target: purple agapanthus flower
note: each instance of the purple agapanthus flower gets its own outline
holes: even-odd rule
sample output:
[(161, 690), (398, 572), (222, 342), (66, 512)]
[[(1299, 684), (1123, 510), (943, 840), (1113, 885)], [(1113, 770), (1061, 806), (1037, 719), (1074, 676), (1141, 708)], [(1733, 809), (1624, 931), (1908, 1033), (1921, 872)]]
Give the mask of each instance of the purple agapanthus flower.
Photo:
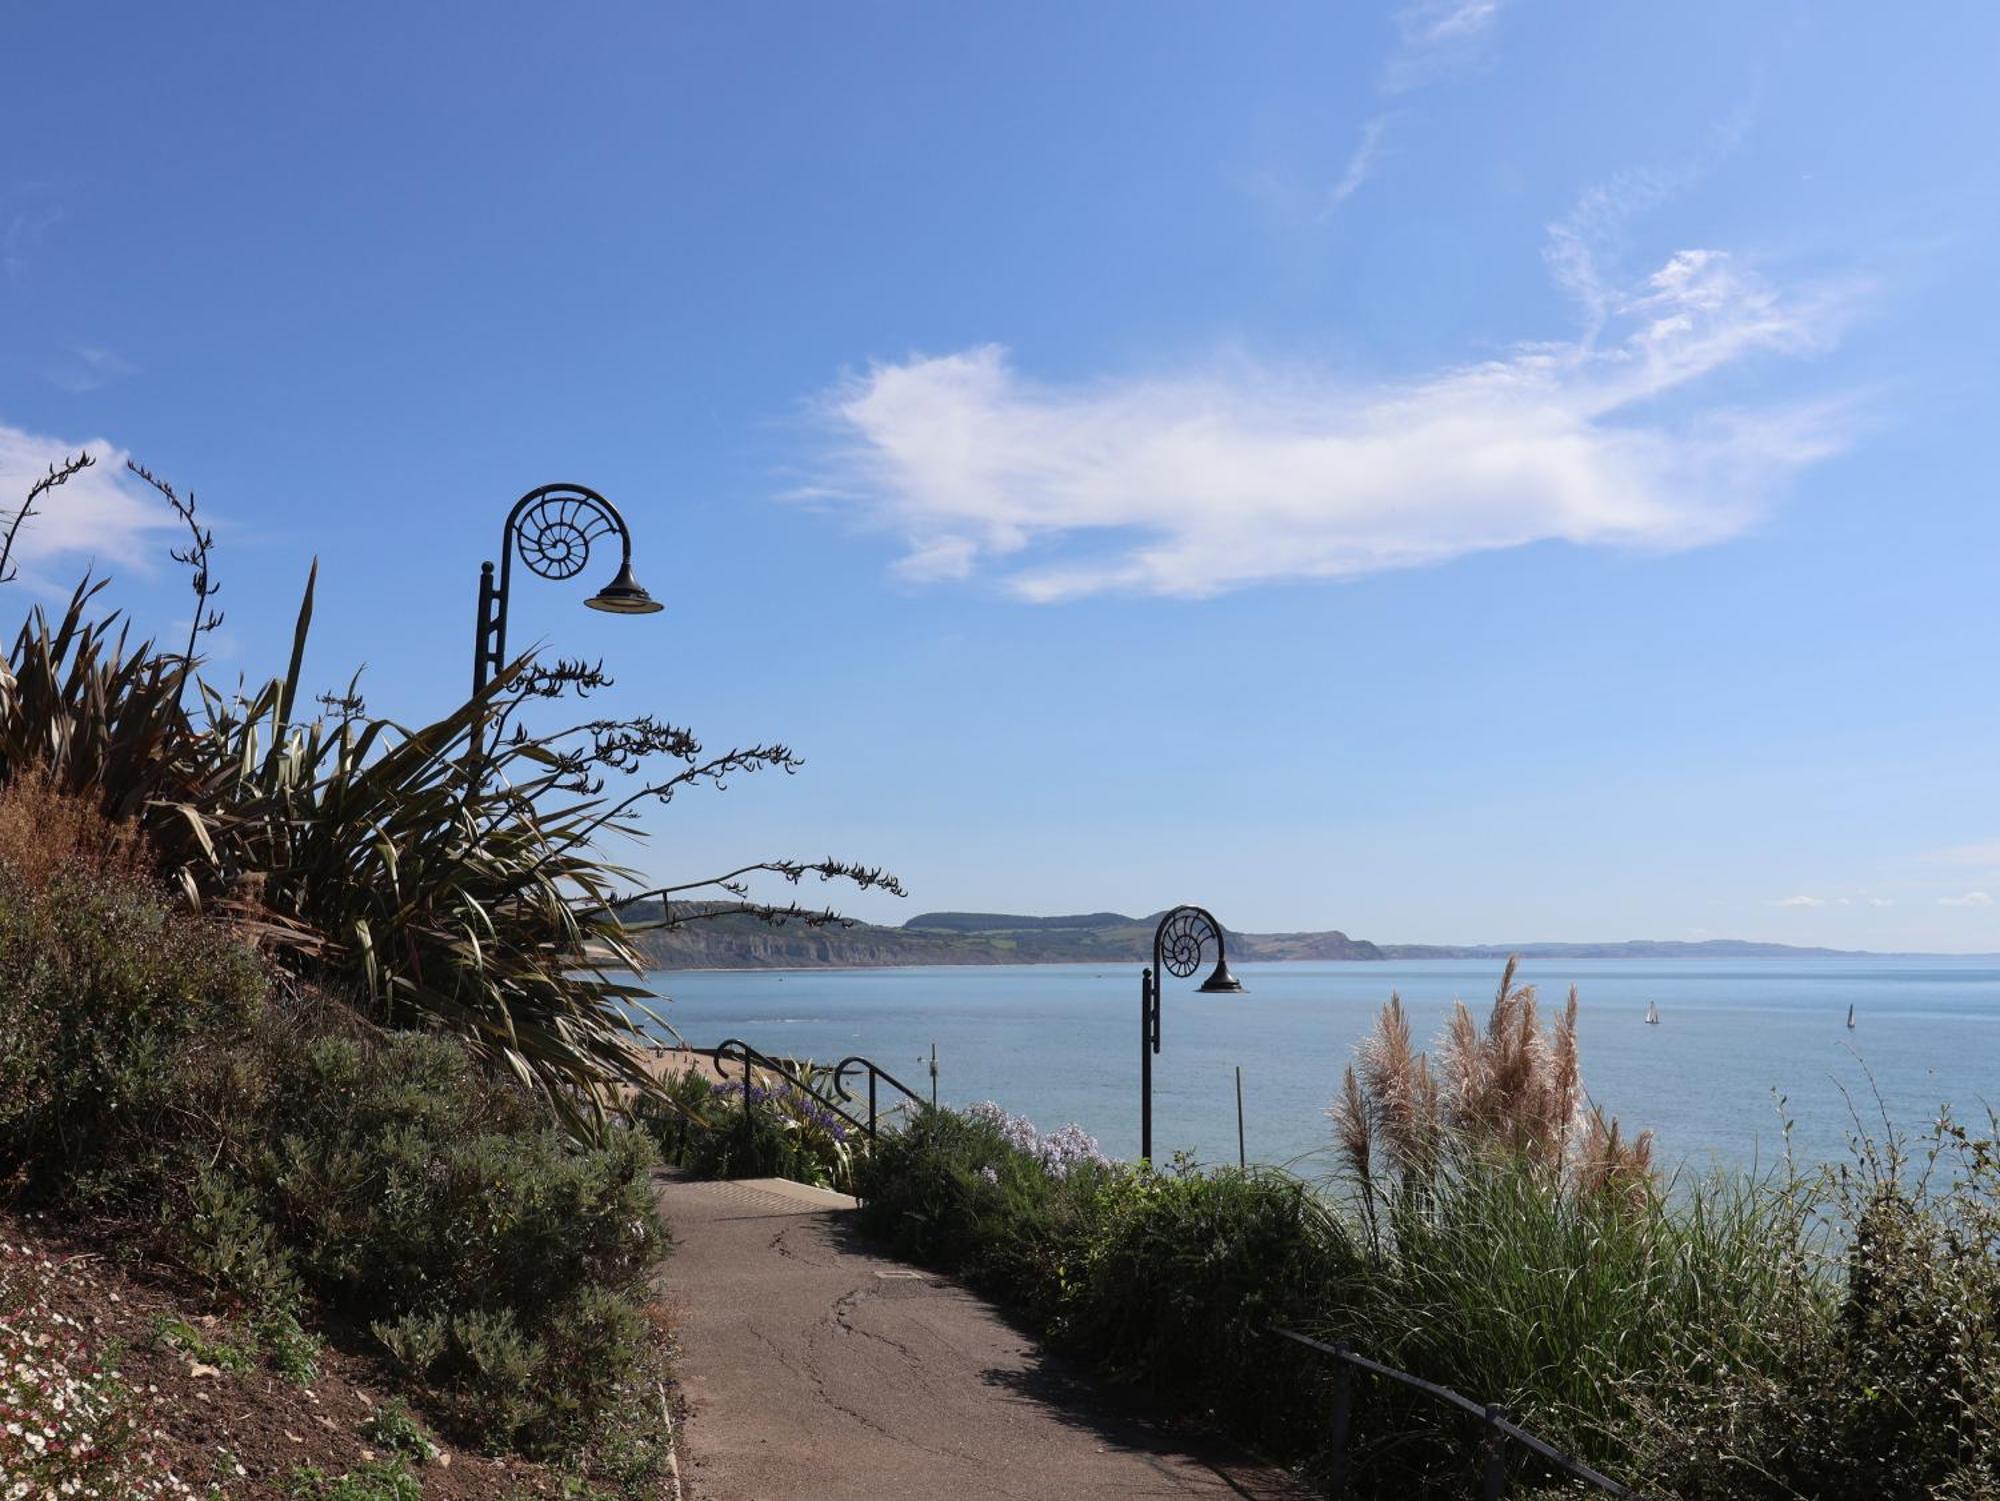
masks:
[(1064, 1178), (1079, 1165), (1109, 1166), (1112, 1162), (1102, 1151), (1098, 1142), (1074, 1122), (1043, 1135), (1027, 1117), (1010, 1113), (995, 1102), (985, 1101), (969, 1106), (965, 1113), (970, 1118), (995, 1127), (1007, 1145), (1033, 1159), (1054, 1178)]

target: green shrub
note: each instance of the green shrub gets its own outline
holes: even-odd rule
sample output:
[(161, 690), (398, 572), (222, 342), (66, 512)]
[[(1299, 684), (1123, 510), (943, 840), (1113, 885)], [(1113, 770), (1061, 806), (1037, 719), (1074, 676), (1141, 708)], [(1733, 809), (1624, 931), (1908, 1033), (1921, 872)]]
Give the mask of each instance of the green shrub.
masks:
[(1303, 1399), (1312, 1388), (1275, 1356), (1271, 1327), (1309, 1324), (1328, 1291), (1354, 1276), (1360, 1256), (1353, 1243), (1305, 1185), (1278, 1175), (1228, 1170), (1208, 1173), (1181, 1162), (1168, 1172), (1126, 1168), (1097, 1174), (1092, 1199), (1069, 1214), (1040, 1298), (1051, 1334), (1063, 1344), (1089, 1354), (1109, 1375), (1145, 1385), (1161, 1401), (1213, 1415), (1241, 1431), (1292, 1443), (1311, 1429)]
[[(783, 1177), (845, 1192), (853, 1182), (855, 1159), (867, 1149), (857, 1130), (810, 1093), (786, 1081), (761, 1079), (746, 1089), (741, 1080), (719, 1083), (691, 1070), (667, 1081), (656, 1096), (639, 1100), (633, 1113), (658, 1144), (663, 1160), (705, 1178)], [(800, 1066), (801, 1077), (823, 1086), (828, 1071), (809, 1062)]]
[(1308, 1322), (1324, 1288), (1350, 1268), (1357, 1253), (1315, 1196), (1281, 1175), (1200, 1172), (1183, 1161), (1167, 1171), (1102, 1164), (1083, 1152), (1066, 1158), (1023, 1145), (1025, 1124), (999, 1115), (925, 1109), (904, 1130), (884, 1135), (856, 1173), (863, 1227), (907, 1258), (958, 1273), (1031, 1315), (1055, 1343), (1087, 1356), (1110, 1379), (1144, 1386), (1158, 1400), (1218, 1416), (1240, 1428), (1282, 1437), (1301, 1418), (1301, 1382), (1278, 1360), (1268, 1329), (1273, 1323)]
[(1017, 1252), (1033, 1256), (1059, 1185), (1025, 1153), (1007, 1144), (996, 1124), (948, 1109), (923, 1109), (903, 1131), (883, 1134), (856, 1173), (855, 1193), (861, 1198), (861, 1224), (904, 1258), (956, 1272), (998, 1291), (1015, 1292), (1024, 1280), (1016, 1259)]
[(200, 1360), (253, 1346), (290, 1379), (310, 1380), (320, 1347), (309, 1320), (377, 1344), (445, 1426), (470, 1443), (547, 1455), (578, 1453), (637, 1396), (653, 1345), (640, 1309), (667, 1242), (651, 1196), (652, 1145), (640, 1131), (616, 1128), (588, 1147), (564, 1133), (527, 1090), (491, 1080), (457, 1039), (413, 1033), (384, 1034), (325, 998), (275, 999), (250, 955), (217, 927), (171, 909), (143, 880), (63, 865), (31, 882), (15, 864), (0, 863), (0, 1159), (24, 1189), (133, 1232), (144, 1225), (164, 1252), (240, 1315), (228, 1342), (189, 1327), (165, 1332)]
[(1728, 1367), (1696, 1390), (1670, 1394), (1648, 1405), (1632, 1439), (1651, 1471), (1676, 1495), (1698, 1498), (1809, 1496), (1834, 1501), (1905, 1495), (1988, 1501), (2000, 1496), (2000, 1141), (1973, 1135), (1947, 1118), (1931, 1129), (1914, 1168), (1897, 1144), (1857, 1143), (1856, 1161), (1814, 1184), (1829, 1252), (1815, 1298), (1766, 1323), (1771, 1359)]
[(204, 1333), (184, 1318), (163, 1316), (155, 1322), (154, 1336), (159, 1342), (187, 1355), (192, 1359), (226, 1371), (241, 1372), (254, 1368), (255, 1356), (249, 1350), (222, 1337)]
[(175, 919), (155, 888), (139, 878), (67, 865), (38, 885), (12, 862), (0, 859), (0, 1180), (20, 1174), (29, 1192), (45, 1192), (101, 1165), (113, 1128), (197, 1040), (239, 1028), (261, 1003), (265, 983), (250, 953), (218, 929)]
[[(455, 1435), (482, 1446), (551, 1454), (573, 1451), (613, 1412), (649, 1357), (640, 1303), (667, 1242), (651, 1196), (651, 1146), (638, 1131), (614, 1131), (594, 1148), (574, 1144), (521, 1094), (488, 1082), (455, 1040), (409, 1034), (380, 1037), (298, 1026), (297, 1017), (273, 1013), (243, 1045), (242, 1067), (218, 1086), (232, 1104), (244, 1078), (263, 1081), (255, 1113), (215, 1166), (184, 1171), (190, 1143), (157, 1155), (155, 1192), (177, 1209), (184, 1258), (218, 1287), (257, 1306), (283, 1308), (286, 1289), (303, 1286), (338, 1321), (368, 1330)], [(171, 1086), (201, 1114), (212, 1106), (201, 1080), (180, 1078)]]
[(297, 1466), (287, 1478), (285, 1494), (294, 1501), (422, 1501), (422, 1484), (399, 1455), (386, 1460), (366, 1462), (354, 1469), (337, 1476), (330, 1476), (317, 1465)]
[(422, 1424), (404, 1403), (393, 1399), (380, 1405), (359, 1426), (363, 1437), (418, 1465), (425, 1464), (438, 1457), (440, 1451)]
[(255, 1320), (254, 1329), (258, 1341), (278, 1373), (297, 1385), (307, 1386), (318, 1377), (324, 1340), (303, 1326), (298, 1312), (292, 1306), (273, 1306), (262, 1310)]

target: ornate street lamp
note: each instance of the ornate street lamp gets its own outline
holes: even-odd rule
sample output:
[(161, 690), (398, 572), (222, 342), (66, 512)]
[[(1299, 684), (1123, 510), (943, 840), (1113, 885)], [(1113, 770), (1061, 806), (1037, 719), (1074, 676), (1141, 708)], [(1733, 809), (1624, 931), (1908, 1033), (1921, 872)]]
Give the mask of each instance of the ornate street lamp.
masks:
[(1152, 967), (1142, 971), (1142, 1029), (1141, 1074), (1142, 1114), (1141, 1157), (1152, 1160), (1152, 1058), (1161, 1048), (1161, 973), (1187, 978), (1200, 966), (1206, 944), (1213, 941), (1216, 957), (1214, 969), (1198, 988), (1198, 994), (1240, 993), (1245, 989), (1227, 968), (1222, 927), (1205, 908), (1184, 904), (1165, 912), (1155, 932)]
[(516, 551), (530, 571), (547, 579), (568, 579), (587, 566), (594, 539), (615, 533), (622, 547), (620, 566), (613, 580), (585, 602), (589, 608), (617, 614), (650, 614), (664, 609), (636, 580), (631, 566), (631, 535), (618, 509), (595, 491), (573, 484), (550, 484), (527, 493), (511, 509), (504, 526), (497, 587), (493, 562), (481, 564), (473, 680), (475, 697), (506, 663), (506, 632), (512, 564)]

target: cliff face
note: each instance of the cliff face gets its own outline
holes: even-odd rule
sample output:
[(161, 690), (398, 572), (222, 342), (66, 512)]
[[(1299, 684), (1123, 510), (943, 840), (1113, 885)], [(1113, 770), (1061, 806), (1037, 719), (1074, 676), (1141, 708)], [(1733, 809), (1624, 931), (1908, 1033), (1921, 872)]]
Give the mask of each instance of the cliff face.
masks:
[(1316, 960), (1320, 961), (1375, 960), (1385, 957), (1377, 944), (1366, 940), (1353, 940), (1337, 929), (1318, 932), (1231, 935), (1233, 955), (1239, 943), (1242, 958), (1259, 960)]

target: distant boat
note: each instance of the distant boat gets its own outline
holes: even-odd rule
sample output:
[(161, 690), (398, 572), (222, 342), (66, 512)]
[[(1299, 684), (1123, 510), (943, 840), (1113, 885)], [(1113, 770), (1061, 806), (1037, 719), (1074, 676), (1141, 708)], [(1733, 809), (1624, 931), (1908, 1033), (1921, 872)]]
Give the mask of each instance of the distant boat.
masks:
[(1846, 1023), (1847, 1028), (1851, 1030), (1856, 1027), (1855, 1009), (1853, 1004), (1851, 1003), (1848, 1011)]
[(1656, 1004), (1649, 1001), (1646, 1015), (1644, 1019), (1647, 1025), (1657, 1025), (1661, 1022)]

